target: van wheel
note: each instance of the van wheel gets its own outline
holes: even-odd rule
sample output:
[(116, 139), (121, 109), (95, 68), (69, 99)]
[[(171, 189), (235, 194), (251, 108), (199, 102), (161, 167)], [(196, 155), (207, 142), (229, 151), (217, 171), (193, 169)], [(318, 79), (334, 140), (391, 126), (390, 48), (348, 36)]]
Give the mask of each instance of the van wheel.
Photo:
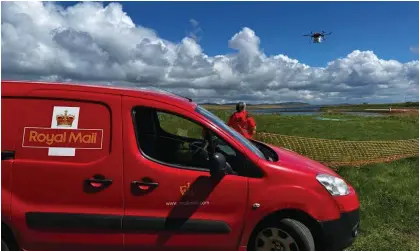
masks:
[(1, 251), (10, 251), (10, 250), (7, 245), (2, 238), (1, 243)]
[(315, 251), (315, 245), (313, 237), (309, 229), (305, 225), (298, 221), (291, 219), (283, 219), (278, 222), (269, 222), (259, 227), (251, 237), (248, 248), (252, 251)]

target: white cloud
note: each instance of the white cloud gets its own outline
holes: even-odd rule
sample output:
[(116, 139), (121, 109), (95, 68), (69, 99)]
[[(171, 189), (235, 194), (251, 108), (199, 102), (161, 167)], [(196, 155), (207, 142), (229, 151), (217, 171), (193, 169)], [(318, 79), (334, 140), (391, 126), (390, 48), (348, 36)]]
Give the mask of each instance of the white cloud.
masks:
[(415, 46), (410, 47), (411, 52), (415, 53), (419, 53), (419, 45)]
[[(345, 57), (330, 62), (324, 67), (311, 67), (284, 55), (267, 56), (262, 50), (262, 41), (251, 28), (245, 27), (225, 43), (236, 52), (227, 55), (207, 56), (195, 37), (187, 36), (179, 43), (170, 42), (159, 37), (155, 31), (134, 23), (119, 3), (111, 3), (105, 7), (101, 3), (85, 2), (66, 8), (50, 2), (2, 2), (2, 79), (22, 79), (56, 81), (75, 81), (111, 83), (130, 82), (139, 85), (155, 85), (189, 96), (198, 101), (234, 101), (241, 100), (262, 102), (306, 101), (311, 103), (348, 102), (375, 102), (402, 101), (405, 95), (417, 100), (419, 96), (419, 61), (412, 61), (404, 64), (394, 60), (384, 60), (377, 57), (373, 51), (353, 51)], [(195, 29), (200, 27), (198, 21), (191, 19), (190, 23)]]

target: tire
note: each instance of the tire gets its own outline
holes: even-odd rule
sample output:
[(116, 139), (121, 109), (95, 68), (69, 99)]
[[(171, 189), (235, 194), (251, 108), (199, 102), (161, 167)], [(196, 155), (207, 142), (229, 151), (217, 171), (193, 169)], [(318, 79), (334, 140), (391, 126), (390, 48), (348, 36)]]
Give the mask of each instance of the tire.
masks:
[(1, 241), (1, 251), (10, 251), (9, 247), (7, 245), (3, 239)]
[(255, 230), (250, 239), (248, 245), (248, 250), (253, 251), (315, 251), (315, 244), (313, 236), (308, 228), (300, 222), (292, 219), (281, 219), (283, 220), (264, 223)]

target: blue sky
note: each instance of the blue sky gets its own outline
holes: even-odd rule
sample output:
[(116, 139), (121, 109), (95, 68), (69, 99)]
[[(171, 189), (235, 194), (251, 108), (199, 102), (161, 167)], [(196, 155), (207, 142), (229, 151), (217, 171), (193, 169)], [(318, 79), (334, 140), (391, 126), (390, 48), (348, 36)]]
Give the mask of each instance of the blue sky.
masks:
[[(410, 47), (419, 44), (419, 2), (271, 2), (121, 2), (124, 11), (132, 18), (135, 23), (155, 30), (162, 38), (175, 42), (181, 41), (191, 27), (189, 21), (192, 18), (199, 22), (202, 33), (200, 44), (206, 54), (211, 56), (234, 52), (228, 46), (228, 40), (236, 33), (244, 27), (248, 27), (255, 31), (261, 40), (261, 47), (267, 55), (284, 54), (311, 66), (326, 66), (327, 62), (346, 56), (354, 50), (373, 50), (378, 57), (386, 60), (394, 59), (404, 63), (419, 58), (417, 54), (411, 52)], [(301, 34), (324, 30), (333, 33), (323, 44), (310, 44), (307, 37), (302, 37)], [(73, 2), (61, 2), (66, 6), (75, 4)]]
[[(123, 82), (140, 86), (150, 85), (188, 96), (199, 102), (281, 102), (296, 101), (316, 104), (339, 103), (381, 103), (411, 101), (419, 101), (419, 2), (200, 2), (78, 2), (2, 2), (2, 46), (2, 79), (23, 79), (49, 81), (101, 83), (119, 85)], [(320, 44), (313, 44), (302, 34), (324, 30), (333, 34)], [(198, 22), (200, 40), (196, 41), (187, 34), (195, 29), (191, 23), (192, 18)]]

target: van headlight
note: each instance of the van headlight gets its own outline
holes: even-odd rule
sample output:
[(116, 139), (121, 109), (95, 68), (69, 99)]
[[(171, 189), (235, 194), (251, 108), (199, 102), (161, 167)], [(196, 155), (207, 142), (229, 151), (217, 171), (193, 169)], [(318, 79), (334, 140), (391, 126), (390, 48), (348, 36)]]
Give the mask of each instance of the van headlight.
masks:
[(331, 195), (336, 196), (341, 196), (348, 195), (350, 191), (348, 186), (345, 181), (337, 177), (331, 175), (325, 174), (320, 174), (316, 176), (316, 179), (328, 190)]

